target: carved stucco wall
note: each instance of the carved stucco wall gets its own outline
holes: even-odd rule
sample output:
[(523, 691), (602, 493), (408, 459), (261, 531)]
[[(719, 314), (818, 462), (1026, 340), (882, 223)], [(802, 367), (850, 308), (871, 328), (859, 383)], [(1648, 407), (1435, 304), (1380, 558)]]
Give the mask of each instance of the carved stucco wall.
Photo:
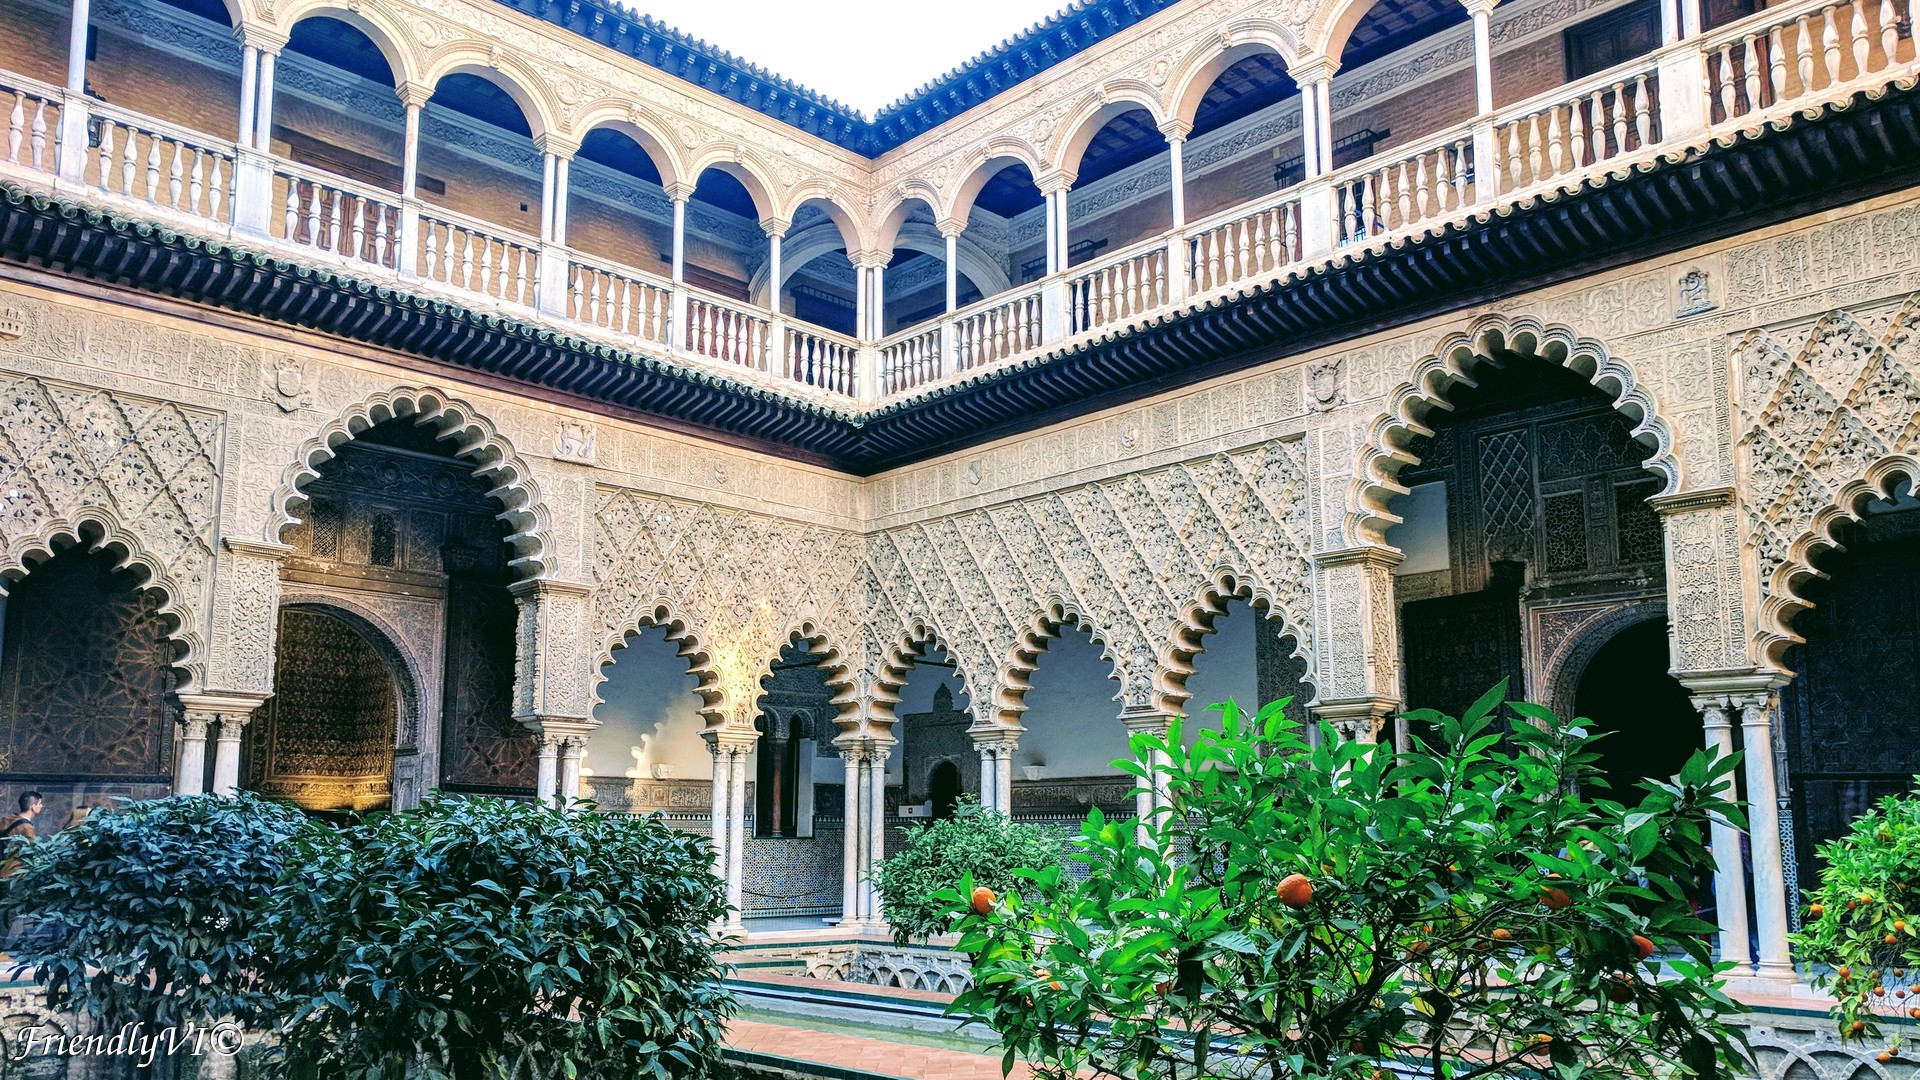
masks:
[[(1750, 463), (1762, 438), (1804, 442), (1798, 485), (1819, 481), (1833, 501), (1871, 458), (1910, 451), (1914, 412), (1912, 292), (1920, 288), (1920, 202), (1910, 193), (1567, 285), (1263, 367), (863, 481), (414, 372), (395, 361), (6, 284), (0, 301), (22, 333), (0, 344), (0, 363), (35, 419), (9, 420), (0, 433), (122, 432), (99, 417), (129, 417), (123, 460), (146, 461), (129, 481), (88, 450), (65, 466), (17, 449), (3, 464), (47, 492), (51, 515), (93, 499), (125, 530), (135, 529), (126, 491), (179, 504), (178, 527), (128, 541), (159, 552), (194, 660), (241, 682), (264, 674), (234, 660), (271, 636), (272, 550), (290, 480), (387, 403), (435, 401), (435, 419), (506, 491), (513, 522), (537, 526), (539, 588), (527, 596), (523, 635), (555, 690), (536, 712), (589, 716), (595, 661), (635, 625), (664, 621), (704, 678), (710, 722), (750, 720), (742, 694), (786, 641), (805, 639), (832, 667), (846, 716), (889, 719), (885, 670), (915, 641), (936, 640), (954, 656), (981, 723), (1016, 717), (1033, 650), (1060, 619), (1085, 623), (1109, 653), (1125, 709), (1178, 709), (1180, 642), (1195, 640), (1207, 598), (1248, 592), (1300, 631), (1323, 698), (1362, 697), (1394, 683), (1390, 563), (1352, 562), (1355, 517), (1378, 524), (1362, 470), (1397, 449), (1410, 395), (1442, 401), (1449, 347), (1501, 352), (1484, 330), (1527, 328), (1540, 341), (1599, 342), (1597, 350), (1532, 348), (1485, 359), (1528, 364), (1592, 355), (1581, 371), (1635, 409), (1668, 477), (1669, 608), (1683, 670), (1752, 666), (1760, 636), (1761, 566), (1742, 562), (1743, 523), (1764, 525), (1790, 551), (1826, 502), (1771, 500), (1775, 469)], [(1775, 401), (1791, 383), (1797, 412), (1855, 434), (1817, 444)], [(42, 533), (0, 522), (10, 553)], [(1733, 451), (1736, 404), (1744, 443)], [(1713, 497), (1739, 480), (1737, 499)]]

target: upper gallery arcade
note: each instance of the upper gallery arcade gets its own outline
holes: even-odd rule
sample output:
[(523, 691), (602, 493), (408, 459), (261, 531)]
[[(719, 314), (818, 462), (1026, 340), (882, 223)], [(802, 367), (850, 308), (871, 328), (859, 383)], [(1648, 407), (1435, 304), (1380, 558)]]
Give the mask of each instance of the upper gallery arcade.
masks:
[(1894, 0), (1779, 5), (1753, 16), (1740, 0), (1339, 0), (1089, 3), (1048, 21), (867, 119), (657, 25), (593, 4), (343, 0), (21, 0), (0, 15), (8, 175), (174, 228), (370, 283), (561, 331), (586, 343), (695, 368), (838, 411), (909, 404), (977, 376), (1130, 332), (1159, 318), (1445, 232), (1876, 83), (1908, 61), (1911, 13)]

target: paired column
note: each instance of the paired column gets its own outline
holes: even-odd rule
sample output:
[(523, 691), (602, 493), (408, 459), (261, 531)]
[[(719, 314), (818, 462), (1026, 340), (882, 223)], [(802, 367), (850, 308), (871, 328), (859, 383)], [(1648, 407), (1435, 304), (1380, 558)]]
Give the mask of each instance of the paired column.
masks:
[(885, 857), (886, 814), (885, 797), (887, 759), (896, 743), (891, 740), (865, 740), (842, 746), (840, 754), (844, 766), (843, 891), (843, 910), (839, 925), (849, 929), (884, 929), (886, 924), (879, 894), (872, 880), (875, 868)]
[(1491, 71), (1490, 16), (1499, 0), (1464, 0), (1464, 5), (1469, 12), (1472, 20), (1473, 53), (1476, 94), (1476, 114), (1484, 116), (1494, 111)]
[[(1710, 820), (1710, 843), (1715, 867), (1713, 884), (1721, 959), (1737, 964), (1742, 974), (1751, 962), (1748, 928), (1746, 877), (1737, 828), (1724, 817), (1716, 815)], [(1732, 706), (1726, 697), (1694, 697), (1693, 703), (1702, 713), (1706, 748), (1717, 758), (1729, 757), (1735, 750), (1733, 725), (1729, 716)]]
[(566, 244), (566, 230), (570, 164), (573, 150), (556, 146), (552, 139), (542, 139), (544, 175), (541, 238), (543, 242), (562, 245)]
[(871, 744), (870, 774), (868, 815), (865, 824), (869, 833), (867, 842), (868, 862), (863, 885), (867, 926), (881, 931), (887, 925), (880, 895), (874, 880), (874, 872), (886, 856), (885, 842), (887, 829), (887, 817), (885, 800), (887, 761), (895, 744), (892, 740), (875, 740)]
[(686, 335), (687, 300), (683, 291), (684, 277), (686, 214), (687, 204), (695, 187), (683, 181), (666, 186), (666, 192), (672, 203), (673, 228), (670, 265), (673, 288), (669, 326), (670, 345), (675, 350), (684, 351), (687, 346)]
[(857, 929), (862, 923), (861, 907), (864, 840), (862, 809), (865, 805), (864, 787), (869, 753), (864, 747), (843, 747), (840, 752), (844, 770), (843, 825), (843, 906), (840, 926)]
[[(1136, 791), (1137, 836), (1142, 844), (1148, 843), (1148, 830), (1153, 827), (1156, 813), (1163, 807), (1170, 805), (1169, 784), (1163, 769), (1170, 763), (1165, 751), (1155, 750), (1152, 754), (1149, 763), (1153, 771), (1151, 778)], [(1129, 738), (1137, 733), (1163, 738), (1167, 736), (1172, 718), (1169, 714), (1154, 710), (1130, 710), (1121, 713), (1120, 721), (1129, 733)]]
[(746, 802), (745, 797), (746, 774), (757, 731), (724, 730), (705, 733), (713, 759), (711, 798), (711, 824), (716, 873), (725, 883), (727, 901), (730, 907), (727, 924), (730, 929), (740, 929), (742, 923)]
[(87, 62), (86, 54), (90, 22), (90, 0), (72, 0), (66, 91), (61, 106), (57, 169), (61, 178), (77, 181), (83, 179), (88, 144), (89, 110), (85, 94)]
[(856, 275), (856, 337), (863, 342), (873, 342), (884, 336), (884, 269), (890, 258), (890, 253), (880, 252), (849, 253)]
[(1045, 208), (1047, 271), (1049, 277), (1069, 269), (1069, 240), (1070, 232), (1068, 220), (1069, 204), (1068, 193), (1073, 179), (1065, 174), (1054, 174), (1040, 184)]
[(252, 712), (221, 712), (216, 744), (212, 780), (213, 794), (230, 797), (238, 793), (241, 742), (244, 729), (251, 719)]
[(243, 26), (234, 31), (242, 44), (241, 95), (236, 143), (238, 154), (234, 177), (234, 224), (244, 231), (267, 234), (274, 213), (272, 173), (269, 163), (275, 92), (275, 65), (278, 51), (285, 45), (285, 37), (270, 38), (257, 27)]
[(1795, 978), (1788, 941), (1789, 926), (1786, 908), (1786, 884), (1781, 831), (1783, 794), (1777, 784), (1773, 735), (1774, 690), (1770, 689), (1730, 695), (1727, 703), (1739, 713), (1743, 739), (1754, 888), (1754, 912), (1758, 943), (1757, 974), (1759, 978), (1789, 981)]
[(980, 806), (1011, 816), (1013, 810), (1012, 789), (1012, 765), (1019, 738), (1024, 729), (1017, 726), (982, 729), (970, 732), (980, 760)]
[(1178, 302), (1187, 296), (1190, 274), (1188, 263), (1188, 242), (1184, 234), (1186, 222), (1186, 208), (1184, 186), (1184, 146), (1191, 129), (1191, 123), (1179, 120), (1168, 120), (1159, 128), (1168, 140), (1169, 152), (1171, 207), (1171, 221), (1168, 251), (1168, 276), (1170, 299)]
[(175, 769), (173, 795), (198, 795), (206, 793), (207, 751), (209, 736), (218, 736), (216, 748), (223, 755), (216, 758), (214, 793), (228, 795), (237, 789), (240, 741), (245, 725), (260, 702), (254, 698), (236, 699), (215, 696), (183, 695), (180, 700), (184, 711), (183, 719), (176, 726)]
[(1289, 68), (1289, 74), (1302, 90), (1302, 131), (1306, 178), (1310, 180), (1333, 170), (1333, 141), (1330, 108), (1330, 81), (1338, 66), (1337, 59), (1318, 57)]

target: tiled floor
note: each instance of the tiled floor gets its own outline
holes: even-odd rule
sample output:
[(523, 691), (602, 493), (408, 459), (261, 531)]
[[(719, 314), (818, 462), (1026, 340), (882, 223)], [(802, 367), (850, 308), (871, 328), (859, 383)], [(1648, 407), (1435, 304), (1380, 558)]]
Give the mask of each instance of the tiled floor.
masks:
[[(815, 1031), (735, 1018), (729, 1025), (727, 1044), (734, 1048), (813, 1063), (837, 1066), (912, 1080), (1001, 1080), (1000, 1061), (998, 1057), (848, 1035)], [(1008, 1080), (1025, 1080), (1029, 1073), (1024, 1064), (1017, 1064)]]

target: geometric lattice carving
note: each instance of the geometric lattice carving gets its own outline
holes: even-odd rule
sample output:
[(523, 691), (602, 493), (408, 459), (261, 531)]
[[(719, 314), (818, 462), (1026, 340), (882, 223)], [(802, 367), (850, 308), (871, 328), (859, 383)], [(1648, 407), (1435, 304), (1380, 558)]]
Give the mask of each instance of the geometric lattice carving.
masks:
[(248, 732), (248, 786), (263, 793), (289, 798), (312, 810), (364, 809), (385, 804), (389, 797), (398, 712), (394, 671), (361, 633), (341, 619), (314, 611), (285, 609), (280, 612), (274, 694)]
[(1743, 433), (1739, 444), (1747, 463), (1741, 498), (1748, 547), (1755, 552), (1762, 607), (1755, 653), (1776, 664), (1794, 637), (1787, 621), (1807, 604), (1794, 594), (1819, 550), (1832, 546), (1831, 527), (1899, 475), (1915, 476), (1914, 464), (1906, 457), (1920, 446), (1920, 296), (1906, 301), (1878, 335), (1848, 311), (1832, 311), (1801, 332), (1755, 330), (1746, 335), (1734, 352)]
[(213, 522), (218, 499), (218, 476), (209, 450), (218, 440), (221, 419), (213, 414), (168, 403), (21, 376), (0, 376), (0, 573), (17, 576), (32, 558), (50, 553), (52, 538), (104, 533), (106, 543), (125, 550), (163, 596), (160, 612), (175, 620), (173, 634), (187, 646), (179, 665), (192, 681), (200, 664), (197, 613), (205, 602), (212, 561)]
[(444, 708), (442, 712), (442, 787), (469, 790), (531, 790), (534, 785), (538, 744), (534, 733), (513, 721), (513, 687), (518, 611), (512, 597), (504, 587), (454, 578), (448, 585)]
[(1588, 562), (1587, 529), (1584, 492), (1575, 491), (1546, 497), (1543, 501), (1543, 511), (1546, 552), (1546, 569), (1551, 572), (1569, 572), (1586, 569)]
[(158, 779), (169, 774), (170, 717), (165, 697), (170, 690), (169, 645), (154, 593), (136, 588), (131, 574), (115, 574), (113, 556), (75, 547), (37, 565), (14, 589), (7, 605), (4, 662), (0, 662), (0, 727), (5, 730), (0, 771), (45, 777), (112, 777)]
[(1531, 552), (1534, 529), (1534, 489), (1533, 467), (1525, 431), (1503, 431), (1484, 436), (1480, 443), (1480, 492), (1488, 557), (1494, 560), (1525, 559)]

